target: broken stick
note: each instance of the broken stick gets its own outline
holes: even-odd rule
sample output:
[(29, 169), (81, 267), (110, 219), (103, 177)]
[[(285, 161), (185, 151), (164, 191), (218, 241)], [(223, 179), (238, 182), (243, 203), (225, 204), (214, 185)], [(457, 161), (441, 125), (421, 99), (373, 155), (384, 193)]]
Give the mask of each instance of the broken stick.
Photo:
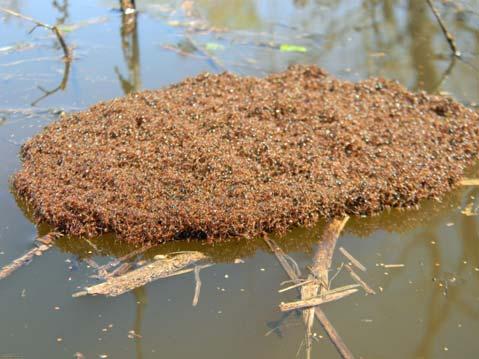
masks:
[(357, 282), (363, 288), (366, 293), (375, 295), (376, 293), (367, 283), (362, 280), (360, 276), (356, 273), (354, 271), (350, 265), (346, 264), (345, 267), (349, 272), (353, 280)]
[[(350, 359), (354, 358), (354, 357), (338, 333), (320, 307), (315, 307), (314, 311), (317, 319), (318, 319), (325, 330), (328, 336), (336, 348), (343, 359)], [(287, 261), (284, 256), (283, 250), (271, 239), (267, 237), (264, 237), (264, 240), (275, 255), (280, 263), (283, 269), (293, 282), (299, 283), (301, 281), (295, 271)]]
[(278, 306), (282, 312), (290, 311), (294, 310), (314, 307), (322, 304), (338, 300), (357, 292), (356, 288), (330, 293), (327, 292), (319, 296), (308, 299), (301, 300), (293, 302), (286, 303), (282, 303)]
[(36, 256), (40, 256), (46, 251), (51, 248), (55, 240), (63, 234), (56, 232), (52, 232), (35, 240), (38, 242), (38, 246), (30, 250), (22, 256), (13, 261), (12, 263), (5, 266), (0, 270), (0, 280), (5, 278), (11, 275), (15, 271), (27, 264)]
[(78, 292), (72, 295), (75, 297), (86, 295), (103, 295), (112, 297), (121, 295), (134, 289), (145, 285), (157, 279), (169, 277), (193, 271), (193, 269), (183, 270), (184, 268), (201, 260), (208, 259), (205, 255), (199, 252), (188, 252), (178, 254), (171, 258), (163, 259), (158, 260), (127, 273), (121, 276), (107, 278), (105, 282), (87, 288), (83, 291)]
[(365, 272), (367, 271), (366, 267), (363, 265), (351, 254), (343, 247), (339, 247), (340, 252), (356, 267), (362, 271)]
[[(319, 242), (313, 260), (313, 265), (310, 270), (311, 272), (307, 279), (316, 279), (317, 281), (308, 285), (301, 287), (301, 300), (307, 300), (315, 297), (325, 289), (329, 288), (329, 273), (336, 244), (340, 234), (349, 218), (347, 215), (344, 219), (334, 219), (327, 224)], [(303, 319), (305, 323), (307, 332), (307, 339), (306, 348), (309, 353), (312, 341), (312, 330), (315, 313), (315, 308), (307, 308), (303, 313)]]
[(479, 186), (479, 179), (463, 179), (459, 181), (459, 185), (462, 186)]
[(208, 267), (212, 265), (210, 264), (206, 264), (208, 265), (196, 266), (194, 267), (195, 283), (195, 292), (193, 300), (192, 305), (195, 306), (198, 304), (201, 287), (202, 283), (200, 277), (200, 270)]

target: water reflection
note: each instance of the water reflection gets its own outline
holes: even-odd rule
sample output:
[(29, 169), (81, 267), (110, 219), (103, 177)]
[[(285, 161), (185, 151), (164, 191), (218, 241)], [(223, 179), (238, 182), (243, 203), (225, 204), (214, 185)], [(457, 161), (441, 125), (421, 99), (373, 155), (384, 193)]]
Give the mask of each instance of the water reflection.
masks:
[(126, 94), (137, 91), (141, 88), (140, 54), (138, 36), (138, 27), (137, 22), (138, 14), (137, 12), (129, 13), (122, 12), (121, 17), (121, 28), (120, 32), (121, 38), (121, 45), (124, 58), (128, 70), (128, 74), (125, 78), (121, 73), (118, 67), (115, 67), (115, 72), (117, 76), (124, 94)]

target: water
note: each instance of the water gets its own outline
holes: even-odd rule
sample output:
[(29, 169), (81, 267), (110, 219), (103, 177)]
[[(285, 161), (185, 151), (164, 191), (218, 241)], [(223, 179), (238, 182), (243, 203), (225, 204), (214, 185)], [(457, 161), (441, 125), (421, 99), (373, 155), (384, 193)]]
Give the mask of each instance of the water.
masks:
[[(0, 5), (62, 27), (69, 45), (73, 47), (74, 58), (69, 69), (61, 60), (62, 53), (53, 36), (41, 27), (29, 34), (32, 24), (10, 16), (0, 18), (0, 265), (4, 265), (30, 249), (35, 238), (49, 229), (32, 225), (27, 212), (10, 192), (9, 178), (19, 167), (19, 145), (64, 111), (77, 110), (133, 90), (161, 87), (204, 71), (232, 71), (245, 75), (262, 75), (283, 69), (291, 63), (316, 63), (340, 78), (355, 80), (378, 75), (396, 79), (411, 89), (447, 93), (471, 107), (479, 101), (479, 2), (472, 0), (437, 4), (464, 57), (452, 60), (448, 45), (425, 1), (375, 1), (249, 0), (177, 2), (137, 0), (140, 10), (136, 28), (113, 9), (117, 1), (66, 1), (0, 0)], [(171, 243), (149, 252), (147, 256), (179, 250), (199, 249), (210, 255), (216, 264), (200, 273), (203, 284), (198, 307), (191, 307), (195, 279), (190, 275), (161, 280), (118, 298), (71, 298), (72, 293), (93, 282), (94, 270), (85, 264), (85, 257), (104, 263), (133, 249), (106, 237), (89, 242), (65, 237), (51, 250), (0, 283), (0, 355), (30, 358), (71, 358), (78, 352), (91, 359), (107, 355), (111, 358), (280, 358), (305, 357), (303, 341), (305, 332), (301, 317), (294, 313), (284, 317), (277, 309), (279, 302), (298, 299), (297, 292), (277, 293), (281, 282), (288, 279), (262, 240), (228, 242), (209, 247), (196, 243)], [(392, 211), (373, 218), (352, 218), (338, 242), (369, 268), (362, 276), (379, 293), (375, 296), (355, 295), (322, 308), (357, 358), (476, 358), (479, 350), (476, 334), (479, 328), (479, 246), (478, 217), (465, 215), (460, 211), (479, 196), (478, 188), (468, 187), (450, 194), (440, 203), (424, 202), (418, 211)], [(305, 274), (324, 224), (320, 222), (313, 230), (296, 229), (283, 238), (276, 238), (279, 245), (296, 260)], [(316, 322), (317, 341), (313, 347), (313, 357), (334, 358), (338, 355)], [(342, 271), (334, 281), (335, 286), (351, 283), (346, 271)], [(336, 250), (332, 268), (338, 268), (345, 259)], [(298, 46), (299, 52), (279, 51), (283, 44)], [(384, 264), (405, 264), (402, 268), (384, 268)], [(240, 257), (245, 263), (234, 264)]]

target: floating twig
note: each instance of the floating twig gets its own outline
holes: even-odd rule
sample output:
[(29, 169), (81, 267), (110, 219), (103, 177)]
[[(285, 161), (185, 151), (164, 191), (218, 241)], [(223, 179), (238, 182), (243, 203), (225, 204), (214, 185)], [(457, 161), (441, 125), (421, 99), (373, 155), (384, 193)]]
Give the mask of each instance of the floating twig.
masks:
[[(325, 330), (328, 336), (334, 345), (343, 359), (349, 359), (354, 357), (336, 330), (322, 310), (318, 307), (315, 307), (314, 311), (317, 319), (318, 319)], [(299, 284), (300, 280), (295, 271), (287, 261), (284, 257), (284, 253), (282, 249), (271, 239), (267, 237), (264, 237), (264, 240), (275, 255), (281, 265), (283, 269), (293, 282), (294, 281)]]
[(352, 288), (354, 289), (350, 289), (332, 293), (326, 292), (319, 296), (308, 299), (293, 302), (285, 303), (281, 303), (279, 306), (280, 310), (283, 312), (294, 310), (314, 307), (321, 304), (329, 302), (338, 300), (357, 292), (359, 290)]
[(311, 279), (309, 280), (305, 280), (282, 289), (280, 289), (279, 288), (278, 293), (282, 293), (290, 290), (293, 289), (306, 285), (311, 283), (316, 282), (316, 279)]
[(64, 53), (64, 61), (71, 61), (71, 54), (69, 49), (65, 41), (61, 31), (58, 27), (54, 25), (50, 25), (39, 21), (31, 17), (27, 16), (6, 8), (0, 7), (0, 11), (33, 23), (36, 25), (30, 32), (34, 31), (38, 27), (42, 27), (51, 31), (54, 33)]
[(198, 304), (201, 287), (202, 283), (200, 277), (200, 270), (208, 267), (212, 265), (210, 264), (206, 264), (208, 265), (196, 266), (194, 267), (195, 283), (195, 292), (193, 300), (192, 305), (195, 306)]
[(164, 278), (186, 273), (193, 271), (193, 269), (182, 270), (186, 267), (201, 260), (208, 259), (205, 255), (199, 252), (179, 254), (171, 258), (158, 260), (127, 273), (121, 276), (115, 277), (110, 277), (104, 282), (94, 286), (88, 287), (83, 291), (78, 292), (73, 295), (75, 297), (86, 295), (97, 295), (116, 296), (120, 295), (147, 284), (157, 279)]
[(339, 247), (339, 251), (356, 267), (362, 271), (365, 272), (367, 271), (366, 267), (359, 262), (356, 258), (343, 247)]
[(457, 48), (457, 46), (454, 38), (447, 28), (441, 17), (440, 13), (434, 5), (432, 1), (433, 0), (426, 0), (433, 13), (437, 20), (439, 25), (454, 55), (455, 56), (459, 58), (461, 57), (461, 53)]
[(353, 269), (350, 265), (346, 264), (345, 267), (349, 272), (353, 280), (357, 282), (363, 288), (366, 293), (371, 294), (376, 294), (376, 292), (364, 281), (361, 278), (357, 273), (355, 273)]
[[(308, 279), (317, 279), (314, 283), (301, 287), (301, 300), (307, 300), (313, 298), (329, 287), (329, 270), (331, 265), (335, 247), (340, 234), (349, 218), (347, 215), (344, 219), (334, 219), (327, 224), (317, 248), (313, 260), (313, 262)], [(310, 356), (312, 341), (312, 331), (315, 313), (315, 309), (319, 309), (319, 307), (309, 308), (303, 311), (303, 319), (306, 326), (306, 336), (307, 340), (306, 345), (307, 356)], [(348, 349), (346, 354), (351, 354)]]
[(473, 178), (469, 179), (463, 179), (459, 181), (459, 185), (462, 186), (479, 186), (479, 179)]
[(15, 271), (27, 264), (36, 256), (40, 256), (49, 249), (53, 246), (54, 241), (63, 234), (56, 232), (52, 232), (35, 240), (38, 242), (38, 246), (30, 250), (22, 256), (18, 258), (11, 263), (3, 267), (0, 271), (0, 280), (5, 278), (11, 275)]
[(401, 268), (406, 266), (403, 264), (386, 264), (385, 263), (384, 268)]

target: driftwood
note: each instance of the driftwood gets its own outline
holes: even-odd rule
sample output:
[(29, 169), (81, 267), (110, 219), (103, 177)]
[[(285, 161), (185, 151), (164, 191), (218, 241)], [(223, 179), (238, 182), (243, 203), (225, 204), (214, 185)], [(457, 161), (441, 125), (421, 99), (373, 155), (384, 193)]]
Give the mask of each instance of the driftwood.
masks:
[(479, 186), (479, 179), (462, 179), (459, 183), (460, 186)]
[(365, 272), (367, 271), (366, 267), (360, 263), (357, 259), (344, 248), (343, 247), (339, 247), (339, 251), (356, 267), (362, 271)]
[(364, 281), (361, 278), (357, 273), (356, 274), (350, 265), (346, 264), (345, 267), (349, 272), (353, 280), (357, 282), (364, 290), (366, 293), (375, 295), (377, 293)]
[(5, 278), (11, 275), (15, 271), (27, 264), (36, 256), (40, 256), (49, 249), (51, 248), (55, 240), (63, 234), (56, 232), (52, 232), (36, 239), (37, 247), (30, 250), (22, 256), (18, 258), (11, 263), (3, 267), (0, 271), (0, 280)]
[(121, 295), (134, 289), (145, 285), (157, 279), (164, 278), (186, 273), (193, 271), (193, 269), (183, 269), (201, 260), (208, 259), (205, 255), (199, 252), (188, 252), (178, 254), (170, 258), (158, 260), (120, 276), (116, 277), (109, 277), (105, 282), (86, 288), (82, 291), (73, 294), (74, 298), (85, 295), (103, 295), (112, 297)]
[[(301, 300), (307, 300), (316, 297), (324, 288), (326, 291), (329, 286), (329, 270), (331, 266), (334, 250), (339, 236), (349, 218), (347, 215), (344, 219), (333, 219), (326, 227), (322, 235), (313, 259), (313, 264), (310, 269), (311, 273), (307, 279), (316, 279), (317, 281), (311, 284), (301, 287)], [(309, 308), (303, 311), (303, 319), (306, 326), (306, 348), (309, 358), (312, 342), (312, 331), (316, 307), (314, 308)], [(352, 357), (352, 354), (347, 350), (346, 354), (345, 358)]]
[(278, 308), (283, 312), (301, 309), (314, 307), (321, 304), (330, 302), (338, 300), (357, 292), (357, 289), (353, 288), (354, 289), (349, 289), (341, 291), (336, 291), (331, 293), (327, 292), (324, 293), (319, 296), (308, 299), (293, 302), (285, 303), (281, 303)]
[[(342, 358), (348, 359), (354, 357), (327, 317), (319, 306), (314, 308), (314, 312), (316, 317), (320, 322), (327, 334), (330, 339), (335, 346)], [(280, 263), (283, 269), (287, 274), (293, 282), (300, 283), (301, 281), (298, 275), (285, 258), (285, 255), (282, 249), (271, 239), (267, 237), (263, 237), (265, 241), (271, 250), (275, 255)]]

